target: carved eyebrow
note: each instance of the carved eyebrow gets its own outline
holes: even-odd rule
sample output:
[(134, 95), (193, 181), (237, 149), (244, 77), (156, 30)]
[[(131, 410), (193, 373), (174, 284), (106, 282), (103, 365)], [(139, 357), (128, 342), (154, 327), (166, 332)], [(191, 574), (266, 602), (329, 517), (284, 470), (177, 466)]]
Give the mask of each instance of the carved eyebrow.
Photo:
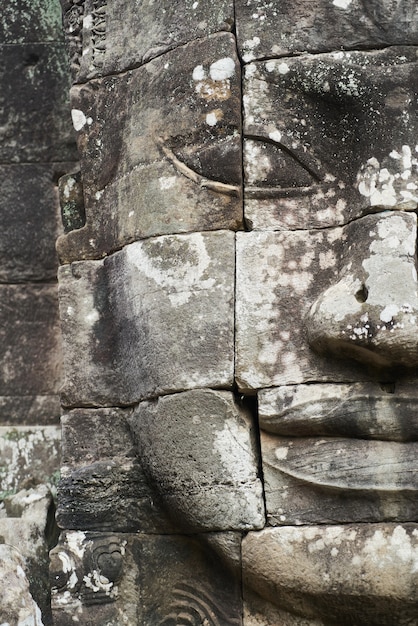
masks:
[(234, 197), (239, 197), (241, 191), (241, 187), (237, 185), (226, 184), (212, 179), (209, 179), (199, 174), (194, 170), (187, 166), (183, 161), (179, 160), (173, 152), (166, 146), (161, 138), (159, 138), (158, 142), (162, 150), (165, 155), (173, 165), (177, 171), (195, 183), (201, 188), (205, 188), (218, 193)]
[(323, 180), (322, 167), (319, 161), (311, 155), (307, 155), (299, 156), (297, 153), (282, 142), (277, 141), (269, 137), (262, 135), (252, 134), (244, 134), (244, 139), (248, 139), (273, 145), (277, 147), (294, 159), (306, 172), (312, 176), (316, 183), (319, 183)]

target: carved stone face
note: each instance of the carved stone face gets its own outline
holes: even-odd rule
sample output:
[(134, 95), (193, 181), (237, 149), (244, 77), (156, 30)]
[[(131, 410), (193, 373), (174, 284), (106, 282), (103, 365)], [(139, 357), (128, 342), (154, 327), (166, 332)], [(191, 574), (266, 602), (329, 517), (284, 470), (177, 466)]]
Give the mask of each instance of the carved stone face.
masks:
[[(237, 38), (212, 24), (211, 37), (190, 36), (185, 45), (141, 52), (146, 63), (138, 67), (106, 50), (100, 64), (81, 65), (81, 80), (93, 79), (73, 88), (73, 118), (78, 131), (84, 187), (86, 225), (59, 240), (61, 305), (67, 366), (64, 402), (69, 407), (133, 407), (126, 412), (144, 472), (175, 527), (193, 533), (243, 532), (242, 559), (246, 626), (356, 624), (372, 625), (407, 624), (417, 607), (416, 578), (418, 553), (417, 442), (418, 291), (416, 265), (416, 211), (418, 204), (418, 34), (412, 25), (417, 9), (411, 1), (364, 3), (354, 0), (277, 3), (236, 1), (235, 10)], [(154, 509), (145, 523), (156, 533), (168, 531)], [(234, 560), (228, 547), (215, 539), (219, 553)], [(222, 24), (229, 24), (230, 3), (223, 3)], [(109, 7), (108, 27), (117, 30)], [(113, 76), (101, 77), (105, 67)]]

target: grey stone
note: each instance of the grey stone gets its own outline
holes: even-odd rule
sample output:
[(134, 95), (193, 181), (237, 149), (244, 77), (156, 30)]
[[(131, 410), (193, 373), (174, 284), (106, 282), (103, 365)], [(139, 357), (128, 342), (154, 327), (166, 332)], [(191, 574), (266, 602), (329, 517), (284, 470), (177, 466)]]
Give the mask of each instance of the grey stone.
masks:
[(130, 419), (137, 441), (140, 458), (145, 470), (156, 490), (160, 494), (172, 518), (188, 531), (197, 532), (204, 530), (246, 530), (252, 528), (262, 528), (264, 524), (264, 508), (261, 483), (257, 476), (258, 465), (252, 424), (246, 411), (234, 402), (233, 395), (227, 391), (197, 390), (160, 398), (155, 402), (141, 402)]
[(57, 538), (55, 533), (54, 512), (51, 493), (46, 485), (38, 485), (37, 487), (23, 490), (16, 494), (5, 498), (0, 505), (0, 557), (1, 561), (0, 578), (2, 585), (2, 599), (0, 611), (0, 618), (3, 622), (21, 626), (27, 625), (39, 626), (51, 624), (51, 617), (48, 569), (48, 550)]
[(413, 209), (417, 208), (418, 169), (415, 137), (418, 129), (418, 116), (413, 106), (418, 88), (416, 67), (417, 57), (416, 48), (394, 47), (384, 50), (365, 52), (345, 52), (274, 59), (250, 64), (245, 68), (244, 86), (244, 136), (245, 218), (248, 225), (253, 229), (282, 230), (320, 228), (344, 224), (367, 213), (390, 208)]
[(62, 19), (59, 2), (46, 2), (43, 0), (15, 0), (7, 3), (2, 8), (2, 18), (0, 26), (0, 44), (18, 44), (32, 42), (60, 41), (63, 39), (62, 26)]
[(68, 98), (69, 80), (64, 44), (56, 43), (30, 43), (1, 47), (2, 65), (0, 69), (0, 82), (2, 86), (0, 97), (0, 162), (5, 163), (74, 161), (77, 157), (73, 131), (71, 127)]
[(340, 357), (357, 359), (378, 368), (399, 366), (414, 367), (418, 366), (418, 340), (417, 333), (418, 299), (416, 264), (416, 241), (417, 219), (415, 214), (387, 212), (379, 216), (370, 216), (347, 227), (351, 241), (350, 259), (341, 265), (338, 280), (322, 293), (312, 305), (305, 319), (308, 341), (312, 348), (320, 353), (336, 354)]
[(152, 238), (132, 244), (102, 261), (85, 261), (62, 267), (59, 273), (65, 368), (64, 401), (67, 406), (97, 405), (111, 406), (131, 404), (141, 399), (165, 393), (203, 386), (231, 387), (233, 382), (233, 355), (234, 233), (224, 231)]
[(418, 513), (416, 468), (417, 442), (368, 441), (356, 438), (326, 437), (278, 437), (261, 432), (261, 443), (266, 503), (268, 522), (270, 526), (296, 524), (401, 521), (415, 520)]
[(61, 411), (60, 398), (58, 393), (48, 395), (10, 395), (0, 396), (0, 403), (1, 425), (10, 427), (23, 426), (58, 425)]
[(55, 284), (30, 284), (26, 285), (0, 285), (0, 396), (20, 396), (23, 389), (27, 396), (55, 395), (59, 392), (61, 368), (60, 337), (58, 315), (57, 288)]
[(32, 164), (0, 165), (0, 281), (13, 283), (29, 281), (55, 281), (57, 269), (57, 257), (55, 249), (55, 240), (62, 232), (62, 227), (57, 199), (56, 178), (72, 166), (68, 163), (56, 163), (54, 164)]
[[(415, 524), (400, 525), (388, 524), (357, 525), (351, 524), (344, 526), (285, 527), (278, 529), (267, 529), (258, 533), (250, 533), (243, 539), (242, 554), (244, 585), (278, 608), (307, 619), (312, 619), (314, 624), (339, 624), (346, 626), (354, 623), (360, 626), (391, 626), (395, 623), (404, 626), (417, 623), (418, 598), (416, 592), (417, 528)], [(283, 621), (284, 625), (307, 624), (311, 622)]]
[[(97, 623), (118, 626), (122, 624), (146, 624), (150, 626), (169, 626), (183, 622), (193, 624), (221, 624), (225, 626), (241, 626), (242, 605), (240, 580), (223, 560), (207, 546), (205, 536), (146, 536), (131, 534), (67, 532), (62, 535), (60, 542), (51, 554), (52, 602), (55, 623), (65, 626), (73, 625), (75, 617), (86, 626), (92, 626)], [(240, 543), (235, 541), (235, 552), (239, 555)]]
[(24, 560), (19, 550), (9, 545), (0, 545), (0, 559), (2, 563), (0, 570), (0, 583), (2, 590), (2, 601), (0, 609), (0, 619), (3, 624), (12, 624), (18, 626), (22, 626), (27, 624), (33, 626), (44, 626), (40, 609), (30, 593), (28, 580), (24, 570)]
[(72, 91), (72, 111), (74, 124), (78, 134), (85, 202), (86, 225), (60, 238), (57, 247), (62, 263), (88, 258), (100, 258), (129, 242), (151, 236), (183, 232), (238, 228), (242, 227), (241, 166), (241, 93), (240, 68), (232, 34), (221, 34), (201, 41), (197, 41), (152, 61), (143, 67), (74, 87)]
[[(417, 312), (415, 258), (416, 216), (408, 213), (386, 212), (380, 215), (366, 216), (344, 227), (319, 231), (258, 232), (237, 234), (237, 358), (236, 373), (239, 386), (242, 390), (307, 382), (340, 382), (370, 380), (371, 373), (365, 368), (355, 368), (353, 359), (379, 367), (397, 365), (415, 366), (417, 350), (415, 324)], [(398, 378), (399, 374), (382, 373), (380, 380)]]
[(158, 494), (151, 486), (141, 466), (128, 421), (131, 409), (80, 409), (72, 411), (62, 417), (63, 441), (61, 477), (58, 494), (57, 521), (62, 528), (85, 530), (132, 532), (171, 532), (175, 529), (169, 521)]
[(60, 465), (60, 452), (61, 434), (59, 426), (2, 426), (0, 428), (0, 499), (8, 495), (14, 493), (24, 485), (42, 483), (48, 484), (55, 489)]
[(347, 49), (379, 48), (402, 44), (418, 44), (417, 16), (418, 10), (414, 0), (332, 0), (312, 0), (308, 3), (304, 0), (296, 0), (290, 3), (285, 0), (273, 2), (266, 0), (236, 0), (235, 5), (238, 46), (245, 62), (258, 58), (275, 57), (306, 52), (318, 52)]
[[(179, 5), (166, 1), (156, 5), (152, 2), (142, 3), (140, 12), (133, 3), (128, 4), (122, 0), (110, 2), (103, 0), (88, 0), (81, 2), (74, 0), (61, 0), (64, 16), (64, 24), (69, 50), (74, 81), (78, 82), (104, 75), (114, 74), (142, 64), (171, 50), (196, 39), (201, 39), (215, 33), (232, 30), (234, 19), (234, 8), (232, 0), (200, 0), (197, 4), (192, 0), (186, 0)], [(123, 24), (123, 32), (121, 32), (121, 20)]]

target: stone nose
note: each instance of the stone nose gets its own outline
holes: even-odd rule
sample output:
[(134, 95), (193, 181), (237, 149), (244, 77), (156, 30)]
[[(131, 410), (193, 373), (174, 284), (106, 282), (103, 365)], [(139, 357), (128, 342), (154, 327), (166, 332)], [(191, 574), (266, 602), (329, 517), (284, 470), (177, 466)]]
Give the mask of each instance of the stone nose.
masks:
[(351, 358), (379, 368), (397, 366), (418, 367), (418, 305), (416, 243), (417, 217), (414, 213), (396, 212), (392, 211), (362, 218), (344, 228), (346, 236), (338, 280), (323, 291), (312, 305), (305, 318), (307, 338), (312, 349), (319, 353)]

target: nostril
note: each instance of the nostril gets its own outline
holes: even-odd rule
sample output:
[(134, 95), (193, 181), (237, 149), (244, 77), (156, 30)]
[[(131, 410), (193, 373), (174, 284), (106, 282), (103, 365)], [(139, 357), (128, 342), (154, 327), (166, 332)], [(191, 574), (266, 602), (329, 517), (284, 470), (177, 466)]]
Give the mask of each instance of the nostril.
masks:
[(355, 297), (357, 301), (363, 303), (367, 301), (368, 295), (368, 291), (367, 287), (363, 284), (359, 290), (355, 293)]

